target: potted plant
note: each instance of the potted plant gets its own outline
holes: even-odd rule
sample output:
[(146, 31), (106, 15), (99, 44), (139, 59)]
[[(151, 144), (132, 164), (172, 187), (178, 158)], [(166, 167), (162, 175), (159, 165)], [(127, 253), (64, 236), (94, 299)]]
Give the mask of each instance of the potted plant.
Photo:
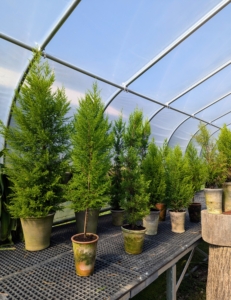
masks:
[(145, 180), (149, 182), (148, 192), (150, 196), (149, 200), (150, 214), (143, 218), (143, 224), (146, 229), (146, 234), (153, 235), (157, 234), (158, 224), (160, 211), (155, 206), (162, 203), (165, 198), (166, 185), (165, 178), (165, 171), (162, 154), (160, 149), (155, 144), (154, 140), (148, 145), (148, 150), (146, 156), (143, 161), (143, 169)]
[(166, 182), (167, 186), (166, 191), (168, 205), (171, 209), (170, 210), (170, 217), (171, 221), (172, 231), (177, 233), (181, 233), (185, 231), (185, 221), (186, 209), (191, 201), (192, 196), (193, 198), (193, 193), (192, 176), (189, 163), (185, 155), (184, 156), (181, 149), (177, 144), (173, 149), (169, 149), (166, 159)]
[(96, 83), (94, 83), (92, 90), (86, 93), (84, 98), (80, 99), (77, 111), (74, 117), (73, 128), (73, 132), (71, 136), (72, 148), (71, 152), (72, 164), (72, 177), (68, 183), (68, 198), (71, 202), (71, 207), (76, 211), (84, 211), (83, 229), (82, 233), (72, 236), (72, 241), (77, 275), (84, 276), (88, 276), (92, 274), (94, 268), (98, 236), (89, 230), (89, 218), (91, 214), (91, 209), (98, 209), (109, 201), (110, 178), (108, 174), (110, 167), (110, 155), (113, 138), (112, 133), (110, 133), (110, 125), (107, 118), (104, 113), (104, 105), (101, 100), (99, 91)]
[(226, 180), (223, 184), (222, 189), (223, 187), (223, 209), (226, 213), (226, 211), (231, 211), (231, 145), (231, 131), (227, 127), (225, 123), (224, 126), (221, 128), (220, 133), (218, 137), (217, 142), (218, 151), (222, 153), (225, 156), (227, 164), (227, 176)]
[(42, 62), (40, 53), (35, 51), (29, 72), (17, 95), (17, 103), (12, 106), (12, 117), (14, 121), (14, 126), (10, 127), (6, 127), (1, 122), (1, 133), (4, 137), (9, 150), (4, 151), (6, 158), (4, 170), (10, 182), (10, 202), (7, 207), (12, 217), (21, 219), (22, 226), (25, 240), (25, 248), (30, 251), (34, 251), (41, 250), (49, 246), (52, 223), (55, 211), (62, 209), (64, 186), (62, 183), (62, 176), (68, 164), (66, 154), (69, 144), (69, 130), (68, 119), (66, 115), (70, 108), (63, 88), (52, 92), (52, 86), (55, 80), (55, 76), (47, 61)]
[(149, 182), (145, 181), (142, 166), (142, 162), (146, 154), (150, 132), (150, 125), (148, 121), (149, 120), (143, 121), (143, 112), (137, 109), (129, 116), (129, 121), (125, 128), (125, 131), (123, 136), (124, 140), (124, 150), (121, 156), (121, 160), (123, 165), (122, 172), (123, 179), (122, 186), (125, 196), (121, 201), (121, 207), (125, 209), (128, 224), (122, 226), (122, 230), (124, 238), (125, 247), (125, 251), (130, 254), (139, 254), (142, 250), (144, 240), (145, 228), (137, 223), (140, 220), (149, 213), (149, 195), (147, 191)]
[[(195, 193), (201, 190), (202, 185), (204, 185), (206, 180), (207, 174), (207, 168), (205, 162), (202, 157), (199, 156), (195, 147), (192, 143), (189, 143), (189, 144), (186, 151), (186, 157), (188, 161), (192, 175), (192, 183), (194, 195), (195, 195)], [(193, 201), (189, 205), (188, 209), (190, 221), (195, 223), (200, 222), (201, 218), (201, 203), (195, 202), (194, 201), (194, 196), (192, 199)]]
[(227, 177), (227, 167), (226, 158), (223, 153), (218, 151), (216, 142), (210, 138), (210, 133), (206, 126), (201, 123), (199, 125), (199, 132), (195, 135), (195, 139), (201, 147), (201, 154), (206, 164), (207, 170), (207, 175), (205, 183), (205, 190), (204, 188), (207, 209), (208, 213), (217, 214), (222, 214), (222, 185), (225, 181)]
[(112, 129), (114, 134), (113, 153), (112, 157), (113, 159), (113, 163), (110, 171), (111, 179), (111, 193), (110, 191), (111, 196), (110, 201), (112, 217), (112, 224), (116, 226), (122, 226), (124, 219), (124, 211), (125, 210), (121, 209), (120, 202), (124, 197), (124, 193), (122, 187), (122, 166), (121, 157), (123, 150), (124, 144), (123, 137), (125, 125), (121, 115), (118, 120), (115, 121)]

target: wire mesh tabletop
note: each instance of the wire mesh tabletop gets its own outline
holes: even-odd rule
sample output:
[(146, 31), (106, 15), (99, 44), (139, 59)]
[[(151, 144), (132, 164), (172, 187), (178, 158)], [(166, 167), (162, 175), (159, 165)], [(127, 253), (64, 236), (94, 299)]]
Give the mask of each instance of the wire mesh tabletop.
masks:
[[(20, 299), (24, 300), (37, 299), (97, 299), (101, 300), (105, 299), (129, 299), (131, 290), (145, 281), (150, 277), (154, 278), (158, 271), (196, 242), (201, 239), (201, 223), (191, 223), (187, 213), (186, 216), (185, 232), (180, 234), (174, 233), (171, 230), (170, 218), (167, 213), (166, 221), (159, 223), (158, 232), (155, 236), (145, 236), (143, 251), (140, 255), (129, 255), (124, 250), (123, 240), (121, 228), (111, 225), (111, 215), (105, 215), (99, 218), (98, 229), (99, 240), (97, 248), (97, 254), (95, 268), (93, 275), (86, 277), (80, 277), (76, 275), (71, 241), (71, 236), (76, 233), (76, 225), (74, 223), (53, 227), (50, 247), (42, 251), (32, 252), (26, 251), (23, 243), (16, 243), (14, 251), (1, 251), (0, 256), (0, 299)], [(204, 199), (200, 196), (197, 196), (197, 202)]]

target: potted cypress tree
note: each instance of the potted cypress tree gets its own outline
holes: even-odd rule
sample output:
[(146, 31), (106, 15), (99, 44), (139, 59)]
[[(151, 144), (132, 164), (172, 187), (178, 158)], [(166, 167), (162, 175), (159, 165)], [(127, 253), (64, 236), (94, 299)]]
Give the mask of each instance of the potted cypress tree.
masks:
[(140, 220), (149, 213), (149, 195), (147, 191), (148, 190), (149, 182), (145, 181), (142, 166), (142, 162), (146, 154), (150, 132), (150, 125), (148, 120), (144, 121), (142, 112), (137, 109), (129, 116), (129, 120), (124, 133), (124, 150), (121, 156), (121, 160), (123, 165), (122, 172), (123, 180), (122, 187), (126, 196), (121, 201), (121, 207), (125, 209), (126, 213), (126, 217), (128, 221), (127, 225), (122, 226), (122, 230), (124, 238), (125, 247), (125, 251), (130, 254), (139, 254), (142, 250), (144, 240), (145, 228), (137, 223)]
[(1, 133), (5, 138), (9, 150), (5, 150), (6, 161), (5, 162), (5, 172), (10, 182), (11, 193), (10, 194), (10, 202), (7, 207), (12, 217), (21, 219), (25, 241), (26, 250), (33, 251), (41, 250), (49, 246), (52, 223), (55, 211), (62, 209), (64, 186), (62, 183), (62, 177), (68, 165), (66, 153), (69, 147), (69, 135), (70, 127), (66, 115), (70, 108), (63, 88), (52, 92), (52, 86), (55, 80), (55, 76), (47, 61), (43, 62), (42, 61), (40, 52), (35, 51), (29, 72), (17, 96), (17, 105), (14, 104), (12, 110), (12, 117), (14, 121), (14, 126), (8, 128), (1, 124)]
[(166, 159), (166, 181), (167, 187), (166, 192), (168, 204), (170, 208), (170, 216), (172, 228), (172, 231), (176, 233), (181, 233), (185, 231), (185, 221), (186, 209), (191, 201), (193, 194), (192, 175), (188, 161), (185, 155), (184, 156), (181, 149), (177, 144), (173, 149), (169, 149)]
[(116, 226), (122, 226), (124, 219), (124, 211), (125, 210), (121, 209), (120, 202), (124, 197), (124, 193), (122, 187), (122, 166), (121, 157), (123, 150), (124, 145), (123, 138), (125, 123), (124, 123), (121, 115), (118, 120), (115, 120), (114, 125), (112, 129), (114, 134), (113, 151), (112, 157), (113, 159), (113, 163), (110, 171), (111, 179), (111, 196), (110, 201), (112, 217), (112, 224)]
[(226, 159), (227, 165), (227, 176), (226, 180), (223, 184), (222, 189), (223, 187), (223, 210), (224, 212), (229, 211), (231, 211), (231, 131), (227, 127), (225, 123), (224, 126), (221, 128), (220, 133), (218, 137), (217, 142), (218, 151), (224, 155)]
[[(202, 157), (198, 155), (197, 151), (193, 144), (191, 143), (190, 143), (187, 148), (186, 153), (186, 157), (188, 160), (189, 165), (192, 173), (192, 181), (194, 194), (195, 196), (195, 193), (201, 190), (202, 185), (204, 185), (206, 180), (207, 174), (207, 168), (205, 163)], [(190, 221), (195, 223), (200, 222), (201, 218), (201, 203), (195, 202), (194, 201), (194, 196), (192, 200), (192, 203), (190, 203), (188, 208)]]
[(206, 126), (201, 123), (199, 125), (199, 132), (195, 135), (195, 139), (201, 147), (201, 155), (204, 160), (207, 167), (207, 174), (204, 191), (208, 213), (217, 214), (222, 214), (222, 185), (225, 181), (227, 177), (227, 164), (225, 155), (221, 152), (218, 151), (216, 142), (210, 138), (210, 133)]
[(153, 139), (148, 148), (147, 154), (143, 161), (143, 168), (145, 179), (146, 181), (150, 182), (148, 192), (150, 196), (149, 200), (150, 214), (143, 218), (143, 224), (146, 229), (146, 234), (153, 235), (157, 234), (158, 224), (160, 211), (156, 207), (157, 203), (162, 203), (165, 198), (166, 185), (165, 174), (165, 170), (163, 162), (163, 158), (161, 150), (155, 144)]
[(84, 219), (82, 223), (83, 232), (75, 235), (71, 238), (73, 246), (76, 270), (77, 275), (84, 276), (90, 276), (94, 270), (96, 251), (98, 236), (89, 230), (89, 219), (91, 216), (91, 209), (98, 209), (109, 202), (110, 177), (108, 174), (111, 164), (110, 155), (113, 139), (113, 135), (110, 131), (110, 123), (104, 113), (104, 105), (101, 100), (99, 91), (96, 83), (94, 83), (92, 90), (87, 92), (84, 98), (80, 99), (77, 111), (74, 117), (73, 128), (73, 132), (71, 136), (72, 148), (71, 154), (72, 162), (72, 177), (68, 183), (68, 198), (71, 202), (71, 207), (76, 211), (84, 211)]

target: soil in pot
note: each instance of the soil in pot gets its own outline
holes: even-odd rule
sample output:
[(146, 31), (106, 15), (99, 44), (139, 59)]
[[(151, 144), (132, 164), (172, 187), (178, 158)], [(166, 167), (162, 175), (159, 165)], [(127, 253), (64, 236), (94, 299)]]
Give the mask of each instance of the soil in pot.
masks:
[(125, 252), (129, 254), (139, 254), (142, 252), (146, 229), (142, 226), (136, 226), (134, 230), (131, 225), (125, 225), (121, 227), (122, 229), (124, 240)]
[(76, 274), (80, 276), (89, 276), (94, 272), (95, 260), (96, 256), (97, 244), (99, 238), (98, 235), (91, 233), (87, 234), (87, 239), (84, 238), (84, 233), (74, 235), (71, 239), (73, 248)]
[(23, 231), (25, 242), (25, 249), (29, 251), (37, 251), (42, 250), (50, 246), (50, 239), (52, 227), (54, 216), (56, 214), (52, 213), (54, 214), (49, 214), (48, 216), (36, 218), (20, 218)]
[(160, 211), (159, 217), (159, 221), (165, 221), (166, 215), (166, 204), (162, 203), (156, 203), (155, 207)]
[(185, 232), (185, 220), (186, 212), (184, 211), (180, 211), (178, 212), (172, 211), (171, 210), (169, 211), (170, 215), (171, 222), (172, 232), (178, 233), (182, 233)]
[(123, 225), (125, 212), (123, 209), (111, 209), (112, 219), (112, 224), (115, 226), (121, 226)]
[(193, 202), (195, 203), (191, 203), (188, 208), (190, 222), (197, 223), (201, 221), (201, 203), (199, 203)]
[(156, 235), (158, 230), (159, 217), (160, 211), (158, 210), (151, 210), (149, 215), (148, 215), (143, 218), (143, 225), (146, 229), (146, 230), (145, 234), (150, 235)]

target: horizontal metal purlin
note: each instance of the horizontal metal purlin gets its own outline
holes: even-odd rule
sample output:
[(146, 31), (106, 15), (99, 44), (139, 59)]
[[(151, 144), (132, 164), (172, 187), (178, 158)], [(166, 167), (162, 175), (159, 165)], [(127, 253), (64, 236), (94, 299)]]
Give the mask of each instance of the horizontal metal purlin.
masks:
[[(60, 64), (79, 72), (96, 79), (125, 91), (157, 104), (158, 104), (164, 108), (165, 107), (190, 117), (192, 117), (207, 124), (209, 124), (219, 129), (221, 128), (213, 124), (211, 124), (207, 121), (199, 118), (195, 116), (189, 114), (185, 112), (162, 103), (158, 101), (129, 89), (123, 87), (123, 86), (116, 84), (112, 82), (87, 71), (80, 68), (74, 65), (57, 58), (46, 53), (43, 53), (45, 57)], [(4, 38), (10, 42), (17, 44), (17, 45), (32, 51), (34, 49), (33, 48), (7, 36), (0, 34), (0, 37)], [(152, 117), (150, 120), (151, 121)]]

